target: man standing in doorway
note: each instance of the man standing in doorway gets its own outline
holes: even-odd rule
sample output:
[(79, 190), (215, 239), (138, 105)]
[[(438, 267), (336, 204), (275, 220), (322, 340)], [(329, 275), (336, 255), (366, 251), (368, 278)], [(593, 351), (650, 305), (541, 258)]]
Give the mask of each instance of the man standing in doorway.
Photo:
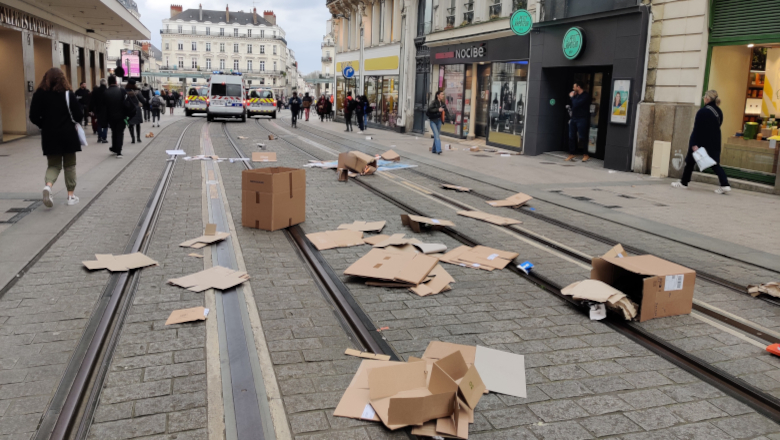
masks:
[(591, 98), (588, 92), (583, 89), (581, 82), (575, 82), (573, 86), (573, 90), (569, 95), (571, 99), (571, 118), (569, 124), (569, 156), (564, 160), (572, 161), (577, 153), (578, 147), (584, 152), (582, 160), (584, 163), (590, 159), (587, 151), (590, 121), (590, 110)]

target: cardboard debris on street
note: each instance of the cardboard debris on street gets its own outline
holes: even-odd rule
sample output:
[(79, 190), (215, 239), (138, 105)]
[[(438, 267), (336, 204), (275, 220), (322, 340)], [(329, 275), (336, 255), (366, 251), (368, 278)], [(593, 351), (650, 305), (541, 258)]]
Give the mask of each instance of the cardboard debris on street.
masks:
[(207, 224), (203, 235), (199, 237), (184, 242), (179, 245), (181, 247), (188, 247), (198, 249), (225, 239), (229, 237), (229, 233), (223, 232), (216, 232), (216, 224)]
[(468, 425), (474, 422), (474, 410), (487, 390), (524, 398), (526, 394), (524, 360), (523, 356), (485, 348), (432, 341), (421, 358), (410, 357), (408, 362), (366, 360), (362, 362), (334, 412), (335, 416), (382, 423), (392, 431), (412, 425), (412, 435), (468, 439)]
[(366, 352), (362, 352), (358, 350), (352, 349), (346, 349), (344, 354), (348, 355), (367, 359), (371, 359), (383, 361), (387, 361), (391, 359), (389, 355), (378, 354)]
[(522, 193), (518, 193), (514, 195), (502, 200), (497, 200), (489, 201), (485, 202), (494, 207), (517, 207), (523, 205), (532, 199), (532, 197)]
[(442, 184), (441, 187), (445, 189), (449, 189), (454, 190), (460, 192), (470, 192), (470, 188), (449, 184)]
[(632, 301), (639, 304), (639, 323), (655, 318), (691, 314), (696, 271), (651, 255), (627, 256), (621, 245), (617, 245), (603, 256), (592, 258), (591, 279), (601, 281), (629, 296)]
[(371, 237), (365, 238), (364, 242), (378, 248), (385, 248), (389, 246), (392, 246), (400, 250), (410, 251), (414, 247), (424, 254), (429, 254), (445, 252), (448, 247), (442, 243), (425, 243), (413, 238), (406, 238), (404, 234), (394, 234), (391, 236), (381, 234)]
[(638, 310), (638, 306), (628, 298), (625, 294), (601, 281), (591, 279), (575, 282), (566, 287), (561, 290), (562, 294), (573, 297), (575, 299), (604, 304), (610, 309), (619, 312), (627, 320), (632, 320), (637, 314)]
[(96, 260), (82, 262), (87, 269), (92, 270), (106, 269), (112, 272), (122, 272), (154, 265), (158, 265), (157, 261), (153, 260), (142, 253), (138, 252), (130, 254), (115, 255), (109, 254), (95, 254)]
[(324, 250), (336, 248), (356, 246), (365, 244), (363, 237), (363, 232), (351, 230), (338, 230), (334, 231), (328, 231), (306, 234), (306, 236), (318, 250)]
[(483, 246), (470, 247), (462, 245), (438, 257), (440, 261), (460, 266), (480, 269), (490, 271), (497, 269), (503, 269), (513, 260), (519, 256), (519, 253), (509, 252)]
[(277, 162), (277, 157), (275, 152), (252, 152), (251, 158), (252, 162)]
[(755, 297), (761, 294), (769, 295), (775, 297), (780, 297), (780, 283), (776, 282), (768, 282), (770, 283), (750, 285), (748, 287), (748, 292), (751, 296)]
[(401, 218), (403, 226), (407, 226), (417, 233), (419, 233), (425, 230), (440, 230), (446, 227), (453, 227), (456, 225), (452, 222), (447, 220), (435, 219), (415, 215), (401, 214)]
[(166, 320), (165, 325), (170, 325), (197, 321), (206, 320), (209, 312), (209, 308), (199, 307), (186, 309), (174, 310)]
[(395, 152), (392, 149), (385, 152), (380, 155), (381, 159), (383, 159), (387, 161), (398, 162), (400, 161), (401, 157)]
[(245, 272), (239, 271), (220, 266), (214, 266), (214, 267), (182, 277), (168, 280), (168, 283), (179, 286), (194, 292), (201, 292), (212, 288), (220, 290), (225, 290), (236, 286), (248, 280), (250, 276)]
[(521, 221), (509, 218), (486, 213), (481, 211), (458, 211), (457, 214), (459, 215), (468, 217), (480, 220), (502, 226), (517, 224), (521, 224)]
[(351, 152), (339, 154), (338, 161), (338, 169), (347, 169), (362, 175), (369, 175), (374, 173), (377, 169), (377, 159), (373, 156), (357, 151), (351, 151)]
[(386, 221), (367, 222), (365, 221), (355, 221), (350, 224), (343, 224), (339, 225), (337, 229), (342, 230), (349, 230), (365, 232), (379, 232), (385, 227)]
[(364, 278), (383, 281), (401, 286), (412, 287), (421, 284), (438, 262), (437, 258), (418, 253), (405, 253), (378, 248), (374, 248), (346, 269), (343, 274)]
[(270, 167), (242, 171), (242, 226), (270, 231), (289, 227), (305, 221), (306, 188), (306, 181), (305, 170), (281, 167)]

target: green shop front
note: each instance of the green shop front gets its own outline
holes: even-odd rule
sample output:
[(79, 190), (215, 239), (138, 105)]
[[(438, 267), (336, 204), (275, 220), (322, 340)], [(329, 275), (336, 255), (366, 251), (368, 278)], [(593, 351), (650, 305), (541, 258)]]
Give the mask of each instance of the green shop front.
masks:
[(728, 176), (771, 185), (775, 184), (778, 167), (778, 152), (780, 145), (770, 139), (778, 134), (775, 120), (780, 118), (780, 21), (769, 19), (759, 19), (747, 11), (780, 10), (780, 0), (713, 0), (711, 4), (709, 44), (703, 92), (710, 89), (718, 91), (724, 118), (721, 128), (722, 140), (721, 163)]

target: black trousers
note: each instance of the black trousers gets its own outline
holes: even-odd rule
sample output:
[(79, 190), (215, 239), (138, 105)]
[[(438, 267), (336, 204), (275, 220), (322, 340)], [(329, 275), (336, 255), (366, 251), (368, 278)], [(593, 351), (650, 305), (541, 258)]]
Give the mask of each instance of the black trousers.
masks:
[(291, 111), (292, 117), (292, 126), (297, 126), (297, 121), (299, 113), (299, 111), (297, 110), (293, 110)]
[[(692, 155), (692, 151), (689, 147), (689, 150), (685, 160), (685, 166), (681, 180), (681, 183), (686, 186), (688, 185), (691, 180), (692, 175), (694, 168), (696, 164), (695, 160)], [(727, 176), (725, 172), (722, 168), (718, 162), (712, 168), (718, 177), (719, 181), (719, 185), (722, 187), (730, 186), (728, 180)]]
[(364, 123), (364, 119), (363, 114), (359, 113), (356, 113), (355, 115), (358, 122), (359, 130), (361, 131), (365, 131)]
[(149, 122), (151, 115), (151, 109), (148, 107), (144, 107), (143, 110), (144, 120), (145, 122)]
[(121, 153), (123, 144), (123, 139), (125, 127), (124, 121), (117, 122), (109, 122), (110, 130), (111, 128), (112, 144), (111, 149), (117, 153)]
[(345, 119), (346, 127), (347, 131), (351, 131), (353, 130), (352, 125), (352, 113), (349, 113), (345, 112)]
[[(133, 124), (129, 125), (129, 130), (131, 137), (131, 141), (135, 142), (137, 137), (138, 142), (142, 141), (141, 140), (140, 135), (140, 124)], [(134, 134), (134, 130), (135, 128), (135, 132)]]

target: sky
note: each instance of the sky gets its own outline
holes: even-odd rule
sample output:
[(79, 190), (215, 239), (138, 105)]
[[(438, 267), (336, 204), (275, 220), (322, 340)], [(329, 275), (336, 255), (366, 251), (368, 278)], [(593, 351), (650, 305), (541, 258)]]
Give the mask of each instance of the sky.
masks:
[[(326, 0), (254, 0), (244, 0), (240, 1), (228, 1), (227, 5), (231, 11), (240, 11), (249, 12), (256, 7), (259, 15), (265, 10), (273, 10), (277, 18), (277, 24), (285, 30), (288, 47), (294, 51), (299, 67), (299, 72), (304, 75), (313, 71), (321, 71), (321, 46), (322, 38), (325, 33), (326, 20), (330, 19), (330, 14), (326, 6)], [(162, 20), (170, 17), (170, 9), (171, 1), (151, 0), (136, 0), (142, 23), (151, 31), (152, 42), (156, 47), (161, 48), (161, 39), (159, 31), (162, 27)], [(224, 10), (227, 3), (210, 0), (202, 1), (203, 9), (216, 10)], [(198, 8), (199, 1), (195, 0), (183, 1), (175, 0), (175, 4), (181, 4), (184, 10)]]

